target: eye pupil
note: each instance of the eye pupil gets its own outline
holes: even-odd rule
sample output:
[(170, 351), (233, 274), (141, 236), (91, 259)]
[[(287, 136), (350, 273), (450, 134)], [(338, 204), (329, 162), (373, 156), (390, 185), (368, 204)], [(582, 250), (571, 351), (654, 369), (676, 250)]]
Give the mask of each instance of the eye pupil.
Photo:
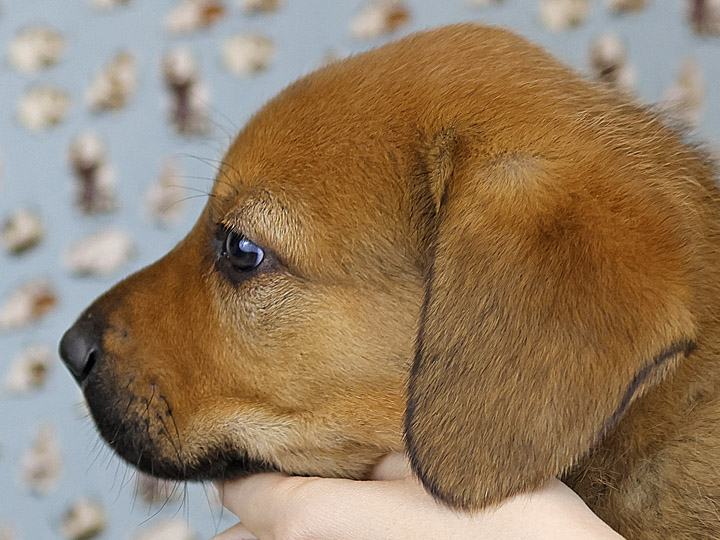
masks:
[(264, 258), (264, 253), (261, 248), (243, 236), (233, 232), (229, 232), (226, 239), (225, 246), (225, 256), (232, 264), (235, 269), (241, 271), (250, 271), (258, 267)]

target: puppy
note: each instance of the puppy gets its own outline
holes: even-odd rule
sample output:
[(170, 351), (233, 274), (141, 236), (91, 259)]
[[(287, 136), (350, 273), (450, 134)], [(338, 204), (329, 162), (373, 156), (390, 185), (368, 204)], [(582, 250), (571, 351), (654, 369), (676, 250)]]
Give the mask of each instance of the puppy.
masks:
[(417, 476), (434, 496), (452, 506), (473, 511), (561, 476), (610, 525), (630, 539), (720, 538), (720, 317), (720, 208), (712, 163), (651, 111), (581, 77), (507, 30), (460, 24), (422, 33), (320, 69), (288, 87), (256, 114), (238, 136), (220, 168), (210, 199), (192, 232), (164, 258), (118, 284), (89, 307), (62, 339), (60, 353), (83, 389), (99, 432), (122, 458), (142, 470), (161, 477), (194, 480), (231, 478), (269, 469), (304, 475), (363, 478), (384, 453), (407, 450)]

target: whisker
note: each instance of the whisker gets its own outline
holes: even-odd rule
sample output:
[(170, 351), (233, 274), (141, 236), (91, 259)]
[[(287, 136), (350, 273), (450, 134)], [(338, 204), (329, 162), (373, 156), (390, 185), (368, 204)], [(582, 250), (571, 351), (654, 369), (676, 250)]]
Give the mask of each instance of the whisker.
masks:
[[(146, 517), (143, 521), (138, 524), (142, 525), (149, 521), (158, 515), (166, 506), (170, 501), (174, 495), (177, 488), (179, 484), (175, 484), (163, 503), (153, 514)], [(148, 508), (148, 515), (151, 509), (152, 508)]]
[(120, 490), (124, 489), (131, 482), (135, 479), (139, 482), (139, 478), (138, 474), (137, 469), (130, 469), (130, 467), (128, 464), (127, 469), (128, 471), (129, 469), (131, 473), (129, 477), (126, 482), (125, 482), (121, 485)]
[[(135, 505), (138, 497), (139, 491), (139, 477), (136, 477), (136, 480), (131, 505), (131, 512), (134, 511)], [(145, 445), (143, 445), (139, 454), (138, 459), (136, 465), (136, 470), (139, 466), (139, 464), (145, 451)]]
[(218, 494), (221, 502), (219, 521), (221, 524), (224, 513), (225, 506), (222, 503), (223, 498), (224, 500), (224, 483), (226, 478), (225, 469), (222, 473), (220, 486), (218, 489)]
[[(149, 438), (149, 408), (155, 393), (155, 384), (152, 385), (153, 391), (150, 400), (143, 399), (146, 403), (146, 410), (142, 414), (140, 418), (145, 417), (146, 430)], [(133, 511), (138, 497), (139, 491), (139, 480), (135, 482), (134, 494), (132, 498), (131, 511)], [(140, 451), (136, 464), (136, 468), (139, 468), (139, 465), (142, 458), (146, 449), (146, 445), (144, 443)], [(153, 471), (152, 458), (150, 461), (151, 467), (151, 476)]]
[[(182, 455), (182, 440), (180, 436), (178, 427), (173, 414), (169, 402), (165, 396), (161, 395), (160, 398), (165, 402), (167, 409), (168, 414), (172, 420), (180, 451)], [(185, 473), (185, 462), (181, 459), (183, 467), (183, 473)]]
[(103, 441), (98, 435), (95, 440), (95, 442), (92, 448), (93, 449), (88, 450), (88, 455), (92, 453), (95, 453), (100, 448)]
[(183, 480), (183, 494), (180, 503), (179, 507), (183, 512), (187, 524), (189, 527), (190, 517), (190, 492), (188, 488), (188, 484), (187, 480)]
[(98, 451), (95, 456), (95, 457), (90, 463), (87, 468), (86, 473), (86, 475), (89, 474), (90, 469), (94, 466), (98, 459), (103, 455), (103, 451), (107, 451), (109, 449), (103, 445), (103, 446), (98, 447)]
[(122, 462), (121, 460), (117, 460), (116, 469), (110, 489), (110, 491), (114, 490), (117, 480), (117, 479)]
[(227, 174), (229, 173), (220, 166), (224, 166), (232, 171), (239, 177), (240, 175), (239, 171), (233, 166), (226, 161), (209, 158), (205, 158), (191, 154), (185, 153), (175, 153), (173, 157), (184, 157), (194, 159), (214, 168), (216, 171), (224, 176), (225, 181), (219, 177), (215, 177), (215, 182), (222, 184), (234, 190), (236, 194), (240, 194), (233, 182), (234, 179)]
[[(131, 405), (135, 398), (135, 397), (131, 392), (129, 399), (124, 411), (120, 418), (116, 431), (111, 439), (110, 446), (114, 445), (116, 441), (119, 434), (120, 430), (127, 415)], [(134, 379), (130, 379), (124, 388), (122, 392), (126, 392), (132, 383)], [(115, 408), (119, 402), (121, 398), (118, 399), (115, 404)]]
[(203, 140), (198, 142), (198, 146), (206, 149), (214, 154), (225, 154), (228, 150), (232, 143), (233, 139), (229, 139), (225, 142), (217, 140), (211, 139), (209, 140)]
[(183, 461), (179, 450), (175, 443), (170, 435), (169, 431), (165, 422), (159, 413), (156, 418), (162, 423), (164, 429), (161, 431), (166, 437), (175, 451), (179, 464), (182, 465)]
[(153, 383), (151, 383), (152, 392), (149, 400), (147, 400), (146, 404), (146, 408), (143, 414), (146, 415), (146, 419), (149, 424), (149, 409), (152, 402), (155, 396), (156, 385)]
[(198, 198), (204, 198), (208, 197), (208, 194), (199, 194), (201, 195), (196, 195), (185, 197), (176, 201), (175, 201), (166, 208), (165, 208), (163, 212), (167, 212), (171, 209), (176, 205), (186, 201)]
[(188, 482), (186, 479), (184, 482), (184, 492), (183, 499), (181, 507), (184, 508), (186, 516), (186, 522), (189, 527), (190, 517), (190, 492), (188, 488)]
[(129, 470), (129, 467), (125, 462), (124, 467), (123, 476), (115, 498), (115, 504), (118, 501), (123, 489), (127, 484), (126, 485), (126, 480), (127, 474)]
[[(183, 481), (182, 486), (183, 484), (183, 493), (182, 497), (178, 506), (173, 514), (173, 517), (177, 516), (178, 513), (186, 507), (187, 485), (186, 481)], [(179, 482), (175, 485), (180, 486)]]
[(113, 436), (111, 440), (110, 445), (114, 445), (117, 440), (120, 430), (122, 426), (122, 422), (125, 418), (129, 410), (130, 406), (134, 400), (136, 396), (131, 395), (127, 405), (121, 417), (121, 420), (118, 424), (116, 431)]
[(209, 104), (208, 107), (211, 112), (215, 115), (222, 117), (222, 119), (229, 123), (233, 131), (230, 132), (223, 126), (218, 122), (211, 118), (209, 120), (220, 129), (221, 129), (228, 138), (228, 145), (232, 143), (240, 129), (230, 117), (217, 108), (211, 104)]
[(92, 415), (85, 405), (82, 403), (76, 403), (74, 407), (75, 409), (75, 413), (81, 421), (92, 420)]
[[(197, 192), (203, 194), (207, 196), (215, 196), (210, 192), (196, 187), (177, 184), (170, 184), (167, 186)], [(184, 177), (191, 179), (201, 179), (201, 177)]]
[(220, 525), (220, 521), (218, 518), (217, 521), (213, 510), (212, 503), (208, 494), (207, 487), (207, 482), (204, 481), (201, 483), (211, 517), (213, 519), (213, 523), (215, 527), (214, 535), (217, 535), (219, 530)]
[(115, 456), (114, 456), (113, 452), (108, 452), (107, 455), (107, 460), (105, 464), (104, 465), (104, 470), (107, 471), (110, 467), (112, 463)]
[(234, 172), (238, 175), (240, 175), (239, 171), (230, 163), (222, 159), (206, 158), (202, 158), (198, 156), (194, 156), (209, 165), (212, 165), (219, 169), (223, 166), (227, 167), (229, 169)]

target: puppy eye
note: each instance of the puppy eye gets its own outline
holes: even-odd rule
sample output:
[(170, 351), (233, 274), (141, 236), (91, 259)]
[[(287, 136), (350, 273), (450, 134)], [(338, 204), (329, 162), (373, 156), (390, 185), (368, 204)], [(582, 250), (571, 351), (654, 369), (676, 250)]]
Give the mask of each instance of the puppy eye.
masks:
[(257, 268), (262, 262), (265, 256), (264, 251), (258, 246), (243, 236), (234, 232), (229, 231), (225, 240), (222, 256), (231, 263), (234, 270), (242, 272), (248, 272)]

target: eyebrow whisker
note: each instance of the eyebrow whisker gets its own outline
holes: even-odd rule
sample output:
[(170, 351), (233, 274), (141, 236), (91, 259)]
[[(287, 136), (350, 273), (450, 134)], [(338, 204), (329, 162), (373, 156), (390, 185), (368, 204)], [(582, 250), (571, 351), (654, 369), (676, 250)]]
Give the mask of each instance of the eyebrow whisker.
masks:
[(211, 194), (200, 194), (196, 195), (185, 197), (175, 201), (162, 211), (163, 213), (168, 212), (176, 205), (184, 202), (190, 200), (198, 198), (207, 197), (213, 198), (215, 196)]
[(223, 169), (222, 166), (224, 166), (232, 171), (239, 177), (240, 175), (239, 171), (230, 164), (222, 160), (218, 160), (210, 158), (205, 158), (187, 153), (177, 153), (173, 156), (191, 158), (199, 161), (214, 168), (218, 173), (222, 174), (226, 181), (221, 180), (219, 176), (215, 178), (215, 182), (230, 188), (235, 192), (235, 195), (239, 195), (239, 191), (233, 182), (234, 178), (229, 175), (227, 170)]
[[(198, 188), (192, 186), (188, 186), (179, 184), (169, 184), (168, 186), (170, 187), (184, 189), (196, 192), (201, 193), (210, 197), (214, 197), (215, 195), (210, 192), (209, 191)], [(191, 177), (186, 177), (189, 178)]]
[(236, 125), (230, 117), (217, 108), (210, 104), (208, 104), (208, 108), (213, 114), (213, 116), (218, 116), (231, 126), (229, 131), (228, 128), (212, 117), (208, 117), (208, 121), (214, 126), (212, 127), (219, 129), (227, 138), (225, 145), (225, 149), (229, 148), (240, 130), (240, 126)]

